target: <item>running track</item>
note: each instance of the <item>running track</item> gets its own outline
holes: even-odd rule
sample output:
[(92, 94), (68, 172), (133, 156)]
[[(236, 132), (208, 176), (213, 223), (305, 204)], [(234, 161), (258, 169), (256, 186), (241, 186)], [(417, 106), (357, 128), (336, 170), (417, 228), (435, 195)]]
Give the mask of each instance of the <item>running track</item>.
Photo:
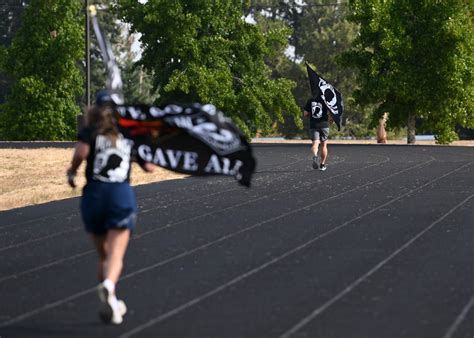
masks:
[(96, 257), (78, 216), (78, 198), (0, 212), (0, 337), (211, 337), (222, 338), (245, 337), (341, 337), (399, 338), (404, 337), (474, 337), (474, 147), (365, 145), (331, 145), (328, 171), (322, 172), (311, 170), (309, 145), (255, 145), (258, 168), (250, 189), (240, 187), (232, 178), (214, 177), (162, 182), (136, 188), (140, 211), (137, 230), (131, 242), (118, 292), (127, 303), (129, 311), (122, 326), (104, 326), (98, 322), (95, 271)]

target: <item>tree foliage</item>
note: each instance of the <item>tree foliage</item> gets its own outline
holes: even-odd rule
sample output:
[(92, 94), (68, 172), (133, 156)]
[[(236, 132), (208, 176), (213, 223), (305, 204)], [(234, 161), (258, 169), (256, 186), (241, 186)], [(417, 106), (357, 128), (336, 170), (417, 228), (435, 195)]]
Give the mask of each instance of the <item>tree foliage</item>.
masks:
[[(25, 6), (28, 1), (22, 0), (13, 1), (13, 0), (0, 2), (0, 63), (3, 58), (1, 55), (4, 53), (5, 48), (11, 44), (11, 41), (21, 23), (21, 15), (23, 12)], [(4, 102), (4, 98), (7, 93), (9, 88), (11, 85), (11, 79), (8, 78), (4, 72), (0, 72), (0, 104)]]
[[(139, 63), (135, 61), (136, 55), (132, 52), (128, 52), (121, 58), (120, 63), (123, 81), (123, 92), (126, 102), (133, 103), (153, 104), (158, 97), (153, 88), (152, 77), (148, 71)], [(127, 50), (131, 51), (131, 47)]]
[(0, 134), (2, 139), (15, 140), (57, 140), (72, 139), (75, 133), (76, 115), (80, 112), (76, 100), (82, 93), (83, 80), (78, 63), (83, 57), (83, 28), (80, 14), (82, 1), (78, 0), (38, 0), (33, 2), (25, 9), (22, 25), (15, 36), (10, 47), (2, 53), (2, 70), (12, 78), (14, 83), (9, 94), (0, 109)]
[(375, 123), (385, 111), (390, 113), (388, 127), (408, 126), (409, 143), (414, 142), (415, 117), (422, 120), (424, 130), (429, 130), (436, 134), (439, 143), (448, 143), (456, 138), (455, 129), (457, 125), (473, 128), (474, 124), (472, 113), (474, 92), (474, 34), (471, 11), (464, 0), (428, 1), (413, 1), (351, 0), (351, 20), (360, 25), (360, 36), (355, 40), (352, 50), (346, 53), (343, 58), (346, 65), (357, 68), (360, 73), (359, 80), (361, 87), (355, 94), (356, 99), (360, 104), (374, 103), (378, 106), (373, 117)]
[(282, 50), (287, 43), (287, 29), (276, 29), (263, 33), (254, 25), (244, 21), (242, 3), (230, 0), (203, 1), (199, 0), (178, 0), (174, 1), (150, 0), (144, 5), (134, 0), (118, 0), (119, 6), (125, 20), (130, 23), (133, 31), (142, 33), (141, 40), (143, 48), (141, 63), (146, 69), (153, 72), (153, 84), (159, 94), (158, 103), (167, 103), (172, 101), (191, 102), (196, 101), (212, 103), (231, 117), (247, 136), (254, 135), (258, 130), (264, 134), (271, 132), (274, 121), (282, 121), (285, 114), (292, 116), (299, 121), (299, 109), (291, 93), (294, 83), (286, 79), (270, 79), (271, 71), (264, 61), (271, 54)]
[[(286, 32), (288, 42), (291, 44), (293, 33), (292, 22), (287, 18), (293, 10), (297, 10), (293, 0), (289, 1), (288, 3), (274, 0), (251, 0), (245, 11), (246, 18), (255, 21), (258, 27), (264, 34), (274, 31), (281, 31)], [(270, 78), (275, 79), (279, 79), (284, 78), (293, 81), (295, 85), (292, 90), (292, 94), (299, 107), (303, 106), (301, 98), (298, 94), (301, 90), (300, 82), (302, 77), (304, 77), (303, 69), (290, 57), (286, 53), (287, 44), (278, 46), (279, 50), (265, 57), (265, 64), (270, 68), (271, 72)], [(303, 131), (303, 126), (300, 118), (296, 122), (294, 116), (287, 115), (283, 117), (283, 121), (277, 121), (274, 125), (274, 133), (280, 135), (292, 138), (301, 135)]]

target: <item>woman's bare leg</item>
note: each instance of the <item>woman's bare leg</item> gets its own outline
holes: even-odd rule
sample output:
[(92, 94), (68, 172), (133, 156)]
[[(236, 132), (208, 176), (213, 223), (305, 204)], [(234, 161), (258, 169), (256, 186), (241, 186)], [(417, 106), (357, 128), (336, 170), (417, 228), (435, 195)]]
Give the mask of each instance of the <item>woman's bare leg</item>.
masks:
[(92, 235), (92, 240), (97, 251), (99, 260), (98, 261), (97, 271), (98, 275), (97, 275), (99, 282), (101, 282), (105, 279), (104, 274), (104, 267), (106, 259), (106, 250), (105, 245), (106, 235)]
[(106, 258), (104, 264), (104, 279), (109, 279), (115, 284), (116, 284), (120, 276), (123, 266), (123, 261), (127, 248), (130, 237), (130, 230), (126, 229), (112, 229), (107, 232), (105, 243)]
[[(123, 265), (123, 261), (130, 237), (130, 230), (126, 229), (113, 229), (108, 231), (106, 235), (101, 238), (97, 236), (93, 237), (99, 256), (99, 275), (102, 280), (98, 288), (99, 297), (102, 303), (102, 306), (99, 312), (100, 318), (106, 323), (120, 324), (123, 320), (123, 316), (126, 312), (126, 305), (122, 300), (118, 300), (116, 296), (115, 286), (121, 273)], [(104, 258), (102, 261), (102, 253)]]

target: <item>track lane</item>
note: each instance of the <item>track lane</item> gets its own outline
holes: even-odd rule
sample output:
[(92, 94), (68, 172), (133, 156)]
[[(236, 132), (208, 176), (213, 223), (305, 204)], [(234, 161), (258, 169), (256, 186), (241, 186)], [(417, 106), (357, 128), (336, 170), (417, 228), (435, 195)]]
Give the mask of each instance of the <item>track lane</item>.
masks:
[[(19, 282), (20, 281), (15, 281), (15, 283), (14, 287), (16, 288)], [(47, 305), (46, 308), (49, 309), (49, 305)], [(29, 283), (27, 279), (26, 284), (28, 284)], [(53, 304), (57, 304), (57, 302), (53, 302)], [(370, 166), (374, 165), (372, 164), (368, 165)], [(9, 292), (5, 292), (8, 294), (9, 294)], [(81, 294), (81, 292), (78, 293)], [(68, 297), (67, 299), (69, 299)]]
[[(325, 238), (330, 235), (333, 236), (338, 231), (376, 211), (405, 197), (420, 189), (424, 188), (440, 179), (439, 177), (394, 198), (385, 203), (374, 208), (359, 216), (344, 223), (339, 226), (320, 235), (274, 259), (263, 264), (241, 275), (213, 290), (155, 318), (148, 321), (127, 332), (122, 336), (133, 336), (137, 334), (140, 336), (148, 336), (151, 332), (142, 330), (151, 329), (157, 324), (161, 324), (157, 332), (166, 335), (177, 335), (181, 337), (185, 337), (192, 336), (192, 329), (187, 329), (186, 327), (176, 326), (177, 322), (182, 321), (196, 323), (203, 322), (203, 315), (213, 319), (212, 314), (217, 315), (214, 310), (211, 314), (206, 312), (201, 308), (196, 310), (190, 309), (199, 303), (215, 297), (220, 293), (224, 291), (228, 291), (233, 292), (230, 288), (248, 278), (253, 276), (261, 284), (262, 280), (268, 280), (268, 278), (259, 278), (258, 274), (274, 264), (278, 264), (282, 260), (300, 251), (305, 249), (310, 245)], [(226, 322), (228, 328), (225, 332), (226, 337), (236, 336), (247, 336), (242, 332), (238, 328), (246, 329), (240, 320), (235, 320), (240, 324), (232, 326), (229, 322)], [(198, 325), (200, 332), (204, 332), (202, 336), (211, 337), (218, 337), (219, 334), (214, 335), (210, 332), (206, 330), (205, 325)], [(263, 337), (268, 336), (263, 332), (251, 332), (250, 336), (255, 337)], [(171, 318), (184, 312), (188, 310), (188, 315), (183, 317)], [(219, 305), (214, 304), (211, 309), (220, 309)], [(248, 293), (253, 288), (248, 286), (244, 288)], [(165, 321), (170, 318), (172, 319), (168, 326)], [(251, 325), (258, 325), (258, 320), (252, 322)], [(235, 303), (237, 298), (241, 301), (242, 297), (233, 298)], [(268, 333), (272, 327), (266, 327)], [(239, 312), (239, 314), (245, 317), (244, 313)], [(291, 285), (291, 283), (285, 283), (286, 286)], [(443, 178), (447, 176), (445, 175), (440, 177)], [(222, 325), (219, 329), (223, 330)], [(209, 310), (208, 306), (205, 310)], [(241, 302), (237, 301), (238, 305)]]
[[(388, 175), (388, 176), (384, 173), (382, 173), (381, 178), (375, 181), (364, 184), (361, 186), (355, 188), (351, 190), (356, 190), (366, 186), (372, 185), (374, 182), (381, 181), (392, 175)], [(48, 310), (51, 308), (51, 304), (55, 306), (62, 304), (61, 302), (54, 302), (46, 305), (43, 309), (44, 310)], [(408, 168), (404, 167), (404, 169), (400, 169), (394, 174), (393, 175), (398, 174), (403, 173), (411, 169), (413, 169), (410, 167)], [(414, 168), (418, 168), (424, 165), (427, 163), (431, 162), (431, 160), (425, 163), (413, 165), (413, 168)], [(21, 318), (22, 319), (29, 317), (24, 315), (19, 316), (17, 319)], [(39, 313), (35, 310), (30, 312), (30, 314), (34, 314)], [(70, 301), (71, 299), (72, 298), (68, 297), (64, 300)], [(206, 248), (210, 245), (206, 244), (203, 248)], [(352, 175), (351, 177), (347, 177), (352, 180), (353, 179)], [(227, 239), (228, 236), (226, 236), (222, 239)], [(342, 194), (346, 194), (347, 192), (348, 191), (341, 193)], [(82, 292), (78, 293), (78, 294), (82, 296)], [(123, 279), (127, 279), (125, 275)], [(163, 265), (160, 262), (159, 266)], [(260, 223), (256, 225), (260, 226)], [(276, 219), (277, 219), (281, 217), (277, 217)], [(145, 269), (144, 271), (140, 271), (142, 272), (146, 271)], [(318, 204), (319, 202), (315, 203)], [(255, 226), (251, 227), (252, 228)], [(231, 236), (232, 237), (235, 235)]]
[[(67, 332), (67, 321), (64, 321), (65, 318), (72, 313), (74, 313), (74, 308), (76, 311), (83, 312), (79, 309), (86, 309), (90, 306), (93, 301), (95, 297), (91, 294), (87, 294), (75, 299), (70, 300), (63, 304), (70, 304), (66, 307), (58, 306), (50, 311), (49, 311), (48, 315), (53, 315), (52, 319), (53, 318), (58, 318), (63, 325), (65, 325), (65, 331), (62, 332)], [(412, 158), (408, 157), (406, 161), (402, 162), (403, 160), (402, 152), (394, 154), (390, 154), (391, 164), (401, 167), (407, 167), (411, 163), (417, 163), (419, 160), (419, 158)], [(142, 244), (145, 249), (149, 251), (149, 255), (150, 259), (154, 257), (157, 252), (155, 248), (153, 248), (153, 242), (159, 237), (157, 236), (144, 237), (149, 239)], [(170, 239), (176, 238), (172, 241), (162, 241), (162, 245), (175, 245), (173, 244), (179, 245), (181, 242), (182, 232), (172, 232), (173, 236), (167, 237)], [(311, 184), (307, 184), (301, 187), (301, 192), (305, 191), (310, 193), (312, 191), (317, 192), (318, 188), (323, 188), (323, 183), (316, 181), (312, 183), (314, 184), (313, 189), (311, 189)], [(109, 335), (110, 334), (114, 335), (118, 332), (115, 330), (109, 330), (95, 327), (94, 325), (90, 325), (89, 329), (91, 330), (90, 333), (94, 334), (94, 332), (101, 332), (101, 334)], [(45, 320), (44, 316), (39, 316), (31, 319), (35, 319), (32, 321), (36, 324), (31, 327), (35, 327), (35, 325), (41, 325), (38, 327), (43, 327), (49, 323), (52, 324), (52, 321)], [(289, 193), (288, 196), (290, 197), (291, 203), (287, 202), (289, 209), (292, 203), (300, 203), (305, 201), (304, 197), (302, 200), (298, 195), (298, 190), (293, 194)], [(184, 268), (185, 272), (189, 269), (195, 259), (192, 259), (193, 256), (189, 256), (190, 260), (186, 260), (179, 264)], [(344, 156), (346, 160), (344, 165), (349, 165), (353, 163), (357, 163), (357, 160), (361, 160), (354, 157), (348, 156), (349, 152)], [(218, 226), (217, 222), (220, 218), (216, 213), (216, 219), (213, 219), (212, 215), (207, 215), (204, 219), (208, 220), (208, 218), (216, 225)], [(464, 161), (452, 159), (446, 156), (446, 162), (451, 162), (452, 164), (461, 163)], [(86, 267), (88, 263), (88, 260), (82, 261), (81, 259), (81, 264), (76, 267), (80, 270), (83, 270), (85, 265)], [(134, 283), (128, 284), (130, 282), (127, 282), (128, 287), (135, 292), (139, 293), (143, 291), (133, 287)], [(367, 194), (368, 194), (378, 189), (372, 189), (374, 190), (369, 190), (364, 193), (357, 195), (365, 199)], [(356, 181), (360, 178), (355, 175), (350, 176), (352, 177), (348, 177), (348, 181)], [(323, 216), (327, 217), (330, 222), (328, 223), (333, 223), (332, 218), (335, 218), (326, 212)], [(262, 258), (261, 254), (254, 253), (257, 255), (250, 260)], [(180, 294), (175, 294), (171, 291), (169, 297), (173, 298), (173, 295), (179, 298)], [(261, 206), (255, 205), (256, 208), (261, 210), (262, 206), (264, 209), (265, 207), (263, 200)], [(229, 262), (230, 266), (237, 263), (233, 258), (228, 258), (232, 260)], [(195, 224), (197, 225), (191, 229), (193, 232), (198, 230), (199, 224)], [(399, 186), (400, 191), (404, 190), (406, 191), (409, 187)], [(249, 220), (257, 217), (259, 213), (257, 212), (248, 219)], [(233, 246), (239, 247), (239, 242), (232, 241)], [(156, 235), (160, 235), (159, 236), (168, 235), (167, 231), (160, 233)], [(275, 200), (270, 200), (271, 204), (269, 205), (274, 205), (276, 201), (280, 201), (280, 199)], [(90, 320), (95, 320), (95, 315), (90, 313)], [(141, 251), (136, 252), (138, 258), (144, 253)], [(300, 177), (298, 177), (299, 181), (296, 182), (300, 183), (304, 183), (304, 180)], [(370, 177), (372, 173), (370, 172), (365, 172), (366, 177)], [(247, 240), (241, 242), (243, 243), (247, 242), (253, 238), (247, 236)], [(139, 281), (146, 284), (146, 279), (140, 278)], [(131, 314), (130, 320), (138, 319), (140, 318), (134, 318), (134, 314)], [(412, 185), (415, 186), (418, 182), (414, 178)], [(280, 240), (279, 245), (283, 245), (286, 243), (282, 240)], [(418, 181), (421, 182), (425, 179), (419, 176)], [(271, 207), (264, 212), (272, 212), (272, 207)], [(270, 247), (269, 253), (271, 257), (273, 248)], [(168, 271), (168, 269), (162, 270), (160, 268), (160, 273)], [(134, 278), (127, 280), (131, 282), (136, 282)], [(136, 266), (136, 262), (132, 262), (131, 266), (134, 267)], [(246, 198), (249, 197), (242, 194), (242, 198)], [(336, 169), (336, 166), (330, 168), (332, 170)], [(370, 208), (370, 201), (367, 200), (368, 205)], [(249, 247), (248, 250), (253, 250), (253, 247)], [(156, 303), (153, 301), (150, 302), (156, 306)], [(78, 283), (84, 285), (82, 280)], [(278, 175), (278, 173), (274, 173), (274, 177)], [(386, 192), (383, 190), (381, 190), (381, 194)], [(237, 215), (239, 214), (237, 209), (235, 209)], [(224, 250), (225, 247), (221, 247), (220, 250)], [(222, 278), (226, 278), (225, 272)], [(177, 291), (182, 290), (182, 289), (178, 287)], [(56, 317), (56, 311), (60, 311), (59, 312)], [(307, 170), (306, 168), (300, 168), (303, 170)], [(267, 186), (271, 189), (271, 184)], [(300, 226), (299, 231), (306, 227), (301, 228)], [(433, 150), (429, 153), (433, 154)], [(337, 187), (337, 183), (333, 186)], [(212, 269), (212, 265), (208, 267)], [(84, 320), (80, 322), (84, 324)], [(293, 182), (288, 182), (289, 185)], [(28, 323), (32, 322), (29, 319)], [(265, 258), (265, 251), (263, 257)], [(22, 325), (25, 326), (26, 322)], [(151, 215), (154, 212), (150, 212)], [(275, 246), (279, 246), (276, 243)], [(183, 246), (184, 249), (187, 246)], [(235, 255), (231, 255), (231, 256), (235, 257)], [(191, 265), (187, 264), (191, 262)], [(195, 271), (192, 268), (191, 271)], [(64, 280), (68, 280), (65, 277)], [(149, 308), (153, 310), (153, 307)], [(145, 309), (141, 309), (140, 312)], [(87, 320), (85, 324), (88, 324)], [(147, 300), (146, 297), (143, 299)], [(145, 305), (139, 305), (142, 306), (147, 306)], [(281, 200), (283, 203), (283, 198)], [(144, 273), (143, 277), (146, 275)], [(149, 298), (153, 296), (150, 295)], [(58, 330), (59, 332), (63, 330)], [(269, 257), (268, 254), (266, 257)], [(289, 175), (290, 177), (293, 175)], [(309, 217), (312, 215), (308, 215)], [(0, 333), (2, 332), (0, 329)], [(340, 183), (343, 184), (344, 182)], [(205, 240), (205, 238), (202, 239)], [(138, 315), (138, 309), (137, 312)]]

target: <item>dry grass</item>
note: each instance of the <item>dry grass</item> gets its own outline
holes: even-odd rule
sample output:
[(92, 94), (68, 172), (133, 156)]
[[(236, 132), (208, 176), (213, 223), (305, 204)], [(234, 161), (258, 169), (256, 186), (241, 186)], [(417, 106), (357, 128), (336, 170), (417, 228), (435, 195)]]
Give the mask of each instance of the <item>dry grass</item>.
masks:
[[(77, 179), (78, 186), (75, 190), (71, 189), (67, 183), (65, 173), (72, 157), (73, 149), (41, 148), (37, 149), (0, 149), (0, 210), (4, 210), (56, 200), (79, 196), (85, 181), (84, 175), (85, 163), (81, 166)], [(178, 174), (159, 168), (153, 173), (145, 173), (135, 163), (132, 169), (132, 185), (137, 185), (171, 179), (183, 178), (187, 175)]]

